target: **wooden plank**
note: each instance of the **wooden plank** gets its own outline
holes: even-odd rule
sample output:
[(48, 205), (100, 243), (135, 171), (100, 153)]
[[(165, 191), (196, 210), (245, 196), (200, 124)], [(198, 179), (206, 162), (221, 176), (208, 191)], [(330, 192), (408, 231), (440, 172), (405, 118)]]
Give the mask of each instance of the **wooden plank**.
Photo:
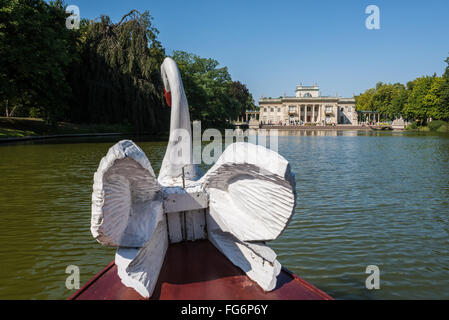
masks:
[(204, 192), (195, 192), (193, 193), (184, 192), (180, 193), (164, 194), (164, 212), (169, 213), (185, 211), (189, 211), (207, 208), (208, 206), (208, 194)]
[(181, 212), (176, 212), (174, 213), (166, 214), (168, 224), (169, 242), (172, 243), (178, 243), (183, 241), (183, 222), (184, 214)]
[(167, 214), (168, 228), (170, 243), (178, 243), (184, 241), (192, 241), (204, 239), (207, 239), (205, 209), (199, 209), (190, 211), (169, 213)]
[(186, 233), (185, 231), (187, 241), (192, 241), (204, 239), (207, 239), (205, 209), (199, 209), (201, 210), (196, 210), (185, 212), (186, 222)]

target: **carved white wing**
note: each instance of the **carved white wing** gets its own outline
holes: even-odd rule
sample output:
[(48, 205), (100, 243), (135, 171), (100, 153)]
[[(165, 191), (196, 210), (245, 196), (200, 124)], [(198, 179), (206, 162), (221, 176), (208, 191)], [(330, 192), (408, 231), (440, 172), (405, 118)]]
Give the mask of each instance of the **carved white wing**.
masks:
[(230, 261), (240, 268), (266, 291), (272, 291), (276, 285), (276, 278), (281, 270), (281, 265), (276, 259), (276, 253), (263, 242), (276, 239), (288, 225), (294, 213), (296, 198), (294, 175), (291, 171), (288, 161), (277, 153), (260, 146), (249, 143), (236, 143), (229, 146), (214, 165), (201, 180), (204, 188), (209, 194), (209, 213), (207, 220), (208, 238)]
[(138, 293), (147, 298), (151, 296), (155, 288), (164, 260), (166, 252), (168, 248), (168, 239), (166, 219), (163, 217), (158, 222), (150, 240), (146, 242), (145, 246), (139, 249), (129, 248), (119, 248), (114, 259), (118, 269), (118, 274), (121, 279), (122, 283), (129, 287), (134, 288)]
[(215, 221), (225, 232), (229, 232), (242, 241), (269, 241), (277, 238), (287, 226), (294, 212), (296, 198), (294, 174), (291, 172), (289, 164), (281, 155), (262, 146), (249, 143), (234, 143), (226, 149), (216, 163), (206, 174), (203, 178), (204, 188), (209, 192), (211, 215), (213, 210)]
[(129, 140), (123, 140), (111, 147), (106, 155), (101, 161), (97, 171), (94, 176), (92, 204), (91, 233), (102, 245), (128, 247), (141, 247), (150, 239), (158, 221), (163, 217), (162, 196), (161, 188), (155, 177), (154, 172), (148, 159), (142, 150), (133, 142)]

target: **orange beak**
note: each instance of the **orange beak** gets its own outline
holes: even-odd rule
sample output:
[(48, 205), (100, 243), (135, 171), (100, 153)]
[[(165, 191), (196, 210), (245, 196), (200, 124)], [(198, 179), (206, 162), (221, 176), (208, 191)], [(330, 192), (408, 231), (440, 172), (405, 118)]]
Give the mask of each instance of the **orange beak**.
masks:
[(169, 91), (167, 92), (164, 87), (164, 92), (166, 101), (169, 107), (171, 107), (172, 102), (171, 99), (171, 92)]

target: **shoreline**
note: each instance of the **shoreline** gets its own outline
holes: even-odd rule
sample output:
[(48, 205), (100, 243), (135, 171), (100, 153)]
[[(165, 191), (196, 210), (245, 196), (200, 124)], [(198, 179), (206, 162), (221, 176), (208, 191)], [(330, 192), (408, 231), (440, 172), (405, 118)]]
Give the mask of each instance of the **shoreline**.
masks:
[[(350, 130), (354, 130), (377, 131), (384, 131), (382, 130), (375, 130), (367, 126), (344, 125), (338, 126), (288, 126), (264, 125), (260, 128), (256, 129), (257, 130), (265, 129), (266, 130), (273, 130), (296, 131), (308, 131), (306, 130), (312, 131), (316, 130), (319, 131), (326, 130), (331, 131)], [(399, 129), (394, 129), (392, 130), (384, 130), (387, 131), (406, 131)]]
[(52, 135), (32, 136), (16, 137), (4, 138), (0, 138), (0, 143), (17, 142), (36, 140), (54, 139), (61, 138), (67, 138), (86, 137), (109, 136), (129, 135), (129, 133), (82, 133), (80, 134), (60, 134)]

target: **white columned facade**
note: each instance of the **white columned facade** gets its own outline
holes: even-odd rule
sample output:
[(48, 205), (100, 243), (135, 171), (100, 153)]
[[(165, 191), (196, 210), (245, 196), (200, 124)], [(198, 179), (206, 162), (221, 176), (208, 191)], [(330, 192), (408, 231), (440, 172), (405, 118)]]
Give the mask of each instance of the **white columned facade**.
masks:
[[(349, 124), (358, 125), (357, 112), (355, 109), (355, 98), (344, 98), (333, 96), (321, 96), (318, 85), (308, 86), (299, 85), (296, 89), (296, 96), (288, 96), (284, 95), (277, 98), (266, 98), (262, 97), (259, 101), (259, 122), (271, 123), (271, 125), (296, 125), (301, 121), (304, 123), (312, 123), (317, 125), (344, 124)], [(344, 123), (340, 123), (340, 108), (343, 108), (341, 115), (344, 115)], [(247, 121), (253, 118), (255, 118), (253, 114), (246, 114)], [(368, 118), (376, 118), (377, 122), (380, 118), (368, 115)], [(325, 108), (330, 107), (329, 113)], [(291, 119), (293, 123), (289, 123)]]

